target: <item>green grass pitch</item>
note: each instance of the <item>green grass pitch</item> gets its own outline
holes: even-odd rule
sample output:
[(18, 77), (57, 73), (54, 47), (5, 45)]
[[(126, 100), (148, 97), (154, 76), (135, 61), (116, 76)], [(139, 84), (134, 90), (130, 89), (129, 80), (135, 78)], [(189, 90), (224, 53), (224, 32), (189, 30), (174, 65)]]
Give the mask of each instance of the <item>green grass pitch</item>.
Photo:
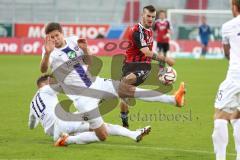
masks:
[[(178, 79), (174, 86), (175, 90), (181, 81), (185, 81), (187, 85), (187, 95), (186, 97), (187, 103), (185, 107), (180, 109), (164, 104), (139, 101), (130, 111), (130, 128), (134, 129), (148, 125), (152, 125), (152, 132), (139, 143), (137, 143), (129, 139), (121, 137), (110, 137), (104, 142), (85, 145), (71, 145), (67, 147), (58, 148), (53, 146), (53, 142), (51, 137), (46, 136), (40, 126), (33, 130), (29, 130), (27, 125), (29, 109), (29, 104), (36, 90), (35, 81), (40, 74), (39, 68), (40, 56), (0, 56), (0, 98), (1, 102), (0, 107), (0, 159), (32, 159), (36, 160), (45, 159), (54, 160), (85, 159), (128, 160), (147, 160), (209, 160), (214, 158), (211, 136), (213, 124), (213, 115), (214, 109), (213, 107), (215, 95), (219, 84), (224, 80), (228, 64), (226, 60), (204, 60), (178, 59), (175, 68), (178, 74)], [(115, 108), (113, 111), (103, 116), (105, 121), (114, 124), (120, 124), (119, 109)], [(103, 67), (100, 74), (103, 77), (110, 78), (111, 57), (102, 57), (103, 63)], [(228, 147), (228, 160), (235, 160), (235, 152), (232, 134), (230, 134), (230, 143)], [(171, 118), (172, 115), (180, 117), (180, 120)], [(149, 115), (155, 115), (159, 116), (154, 119)], [(160, 116), (169, 115), (168, 119)]]

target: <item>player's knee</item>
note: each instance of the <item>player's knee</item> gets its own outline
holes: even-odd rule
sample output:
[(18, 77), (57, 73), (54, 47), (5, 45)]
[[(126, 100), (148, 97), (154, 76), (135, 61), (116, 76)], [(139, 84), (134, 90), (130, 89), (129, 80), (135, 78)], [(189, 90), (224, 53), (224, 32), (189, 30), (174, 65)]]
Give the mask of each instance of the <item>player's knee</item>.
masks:
[(214, 114), (214, 118), (215, 120), (218, 119), (223, 119), (229, 121), (231, 117), (231, 114), (219, 109), (216, 109)]
[(123, 82), (128, 84), (132, 84), (136, 83), (136, 79), (137, 79), (136, 75), (132, 73), (129, 74), (122, 79)]
[(105, 141), (106, 140), (108, 136), (107, 132), (106, 132), (99, 134), (98, 137), (100, 141)]
[(119, 97), (123, 98), (130, 97), (134, 97), (135, 90), (135, 86), (122, 82), (120, 82), (118, 90), (118, 93)]
[(107, 131), (104, 125), (104, 123), (101, 127), (95, 130), (96, 135), (99, 139), (101, 141), (105, 141), (107, 139), (108, 135)]
[(107, 138), (107, 136), (103, 136), (105, 137), (100, 137), (99, 140), (101, 141), (105, 141)]

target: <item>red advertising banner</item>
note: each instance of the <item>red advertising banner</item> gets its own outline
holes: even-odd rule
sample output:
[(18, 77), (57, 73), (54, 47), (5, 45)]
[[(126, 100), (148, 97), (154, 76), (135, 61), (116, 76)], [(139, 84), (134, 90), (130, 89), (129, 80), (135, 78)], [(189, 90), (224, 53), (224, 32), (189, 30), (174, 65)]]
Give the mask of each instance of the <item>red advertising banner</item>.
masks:
[(44, 24), (15, 24), (15, 37), (21, 37), (36, 38), (40, 38), (44, 36)]
[[(196, 49), (201, 48), (200, 42), (192, 40), (178, 40), (176, 41), (172, 41), (171, 44), (171, 50), (173, 51), (182, 52), (180, 51), (185, 52), (194, 52)], [(208, 45), (209, 49), (208, 47), (209, 52), (211, 52), (215, 50), (215, 51), (217, 50), (221, 50), (222, 46), (222, 45), (221, 41), (212, 41), (210, 42), (209, 43), (209, 47)]]
[(43, 40), (41, 39), (25, 38), (19, 39), (21, 38), (0, 38), (0, 54), (39, 54), (42, 52)]
[[(42, 52), (43, 43), (43, 39), (41, 38), (0, 38), (0, 54), (41, 54)], [(129, 44), (127, 41), (113, 40), (99, 39), (97, 40), (88, 40), (89, 47), (92, 54), (110, 56), (116, 54), (123, 54), (127, 48)]]
[(20, 54), (21, 52), (21, 50), (19, 46), (21, 46), (21, 42), (20, 39), (16, 38), (0, 38), (0, 54)]
[[(100, 25), (78, 24), (62, 24), (63, 30), (65, 36), (76, 35), (82, 38), (93, 39), (97, 38), (100, 35), (106, 36), (110, 26), (108, 25)], [(22, 37), (35, 38), (39, 38), (44, 37), (45, 33), (44, 32), (44, 24), (15, 24), (15, 37)]]
[[(41, 54), (43, 45), (43, 39), (41, 38), (0, 38), (0, 54)], [(128, 41), (120, 40), (98, 39), (93, 40), (89, 39), (88, 42), (89, 47), (92, 54), (100, 56), (111, 56), (117, 54), (124, 54), (129, 45)], [(171, 52), (170, 52), (173, 56), (174, 57), (182, 57), (186, 56), (196, 55), (200, 54), (201, 50), (201, 47), (199, 42), (190, 40), (181, 40), (177, 41), (171, 41)], [(208, 50), (208, 54), (211, 55), (222, 55), (222, 47), (221, 42), (217, 41), (213, 41), (215, 42), (210, 42)], [(156, 50), (156, 42), (154, 45), (154, 50)], [(176, 55), (180, 55), (181, 56), (176, 56)]]
[[(170, 53), (172, 57), (181, 58), (200, 58), (202, 49), (200, 42), (192, 40), (178, 40), (176, 41), (170, 41)], [(222, 49), (222, 45), (221, 41), (213, 41), (209, 42), (207, 54), (205, 57), (206, 58), (212, 58), (219, 59), (224, 58), (223, 50)]]

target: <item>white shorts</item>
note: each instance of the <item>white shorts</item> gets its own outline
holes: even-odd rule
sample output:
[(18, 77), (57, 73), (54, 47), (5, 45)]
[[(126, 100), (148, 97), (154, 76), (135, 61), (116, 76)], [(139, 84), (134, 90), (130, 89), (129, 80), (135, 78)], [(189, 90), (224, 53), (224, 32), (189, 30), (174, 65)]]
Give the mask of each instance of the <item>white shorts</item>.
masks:
[[(78, 96), (78, 98), (74, 100), (74, 104), (77, 109), (78, 109), (79, 113), (83, 113), (83, 114), (87, 113), (87, 116), (91, 117), (91, 115), (88, 115), (89, 111), (96, 110), (99, 114), (98, 107), (98, 106), (101, 100), (103, 99), (107, 99), (118, 98), (117, 88), (119, 84), (119, 82), (117, 81), (113, 81), (109, 79), (105, 79), (103, 78), (97, 77), (95, 81), (93, 83), (89, 88), (89, 92), (88, 90), (84, 91), (85, 92), (83, 96)], [(100, 114), (97, 116), (92, 116), (95, 117), (87, 120), (89, 122), (90, 126), (91, 129), (95, 129), (100, 127), (104, 122)], [(89, 93), (93, 93), (93, 96), (92, 94), (89, 96), (84, 96), (86, 92)]]
[(72, 134), (73, 133), (80, 133), (84, 132), (89, 131), (89, 124), (88, 122), (74, 121), (63, 121), (59, 119), (58, 118), (54, 124), (54, 129), (53, 138), (55, 142), (58, 139), (62, 133)]
[(222, 110), (229, 113), (232, 113), (238, 110), (240, 110), (240, 85), (238, 84), (234, 81), (229, 79), (226, 79), (220, 84), (218, 92), (216, 96), (215, 103), (215, 108)]

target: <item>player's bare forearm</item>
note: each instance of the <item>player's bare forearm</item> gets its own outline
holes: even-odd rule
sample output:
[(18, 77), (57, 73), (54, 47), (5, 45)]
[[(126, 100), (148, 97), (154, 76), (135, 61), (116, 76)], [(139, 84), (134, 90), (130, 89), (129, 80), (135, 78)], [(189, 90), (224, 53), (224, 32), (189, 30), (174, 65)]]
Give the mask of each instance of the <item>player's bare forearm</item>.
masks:
[(42, 73), (46, 73), (48, 69), (49, 58), (49, 54), (45, 54), (41, 62), (40, 66), (40, 70)]
[(230, 57), (230, 44), (224, 44), (223, 47), (224, 52), (225, 56), (229, 61)]
[(41, 70), (40, 68), (41, 73), (46, 73), (48, 69), (49, 68), (45, 65), (41, 64)]
[(87, 65), (91, 66), (92, 62), (92, 58), (91, 53), (88, 47), (87, 49), (84, 53), (84, 61)]
[(83, 60), (86, 64), (90, 66), (92, 63), (92, 59), (90, 51), (88, 47), (87, 40), (82, 38), (80, 38), (79, 40), (78, 38), (78, 42), (77, 40), (79, 48), (81, 48), (83, 50), (84, 54)]
[(169, 57), (165, 57), (164, 55), (155, 53), (148, 49), (150, 48), (147, 47), (143, 47), (145, 48), (140, 49), (142, 53), (143, 52), (146, 56), (153, 58), (151, 59), (158, 61), (162, 61), (166, 62), (169, 66), (173, 66), (175, 63), (174, 59), (173, 59)]

